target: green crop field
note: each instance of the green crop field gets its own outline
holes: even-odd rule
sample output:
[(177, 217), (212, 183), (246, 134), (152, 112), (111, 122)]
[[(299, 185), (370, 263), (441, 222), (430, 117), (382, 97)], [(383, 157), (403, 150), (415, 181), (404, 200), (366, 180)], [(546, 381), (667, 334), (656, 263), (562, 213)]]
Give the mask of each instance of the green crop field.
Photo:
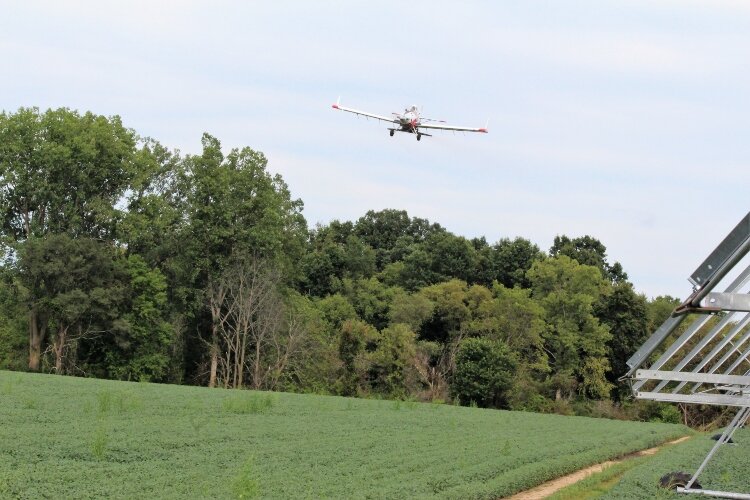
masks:
[(394, 401), (365, 400), (326, 396), (222, 390), (194, 387), (120, 382), (0, 371), (0, 498), (257, 498), (403, 498), (426, 497), (457, 498), (498, 498), (594, 463), (687, 434), (682, 426), (557, 416)]
[[(657, 486), (661, 476), (670, 472), (680, 471), (690, 473), (695, 472), (715, 442), (707, 435), (698, 435), (685, 443), (667, 447), (657, 455), (644, 460), (639, 460), (635, 466), (624, 472), (613, 487), (596, 498), (617, 499), (650, 498), (686, 498), (685, 495), (662, 489)], [(698, 479), (704, 489), (746, 493), (750, 492), (750, 479), (746, 473), (750, 468), (750, 430), (739, 429), (733, 437), (735, 444), (722, 446)]]

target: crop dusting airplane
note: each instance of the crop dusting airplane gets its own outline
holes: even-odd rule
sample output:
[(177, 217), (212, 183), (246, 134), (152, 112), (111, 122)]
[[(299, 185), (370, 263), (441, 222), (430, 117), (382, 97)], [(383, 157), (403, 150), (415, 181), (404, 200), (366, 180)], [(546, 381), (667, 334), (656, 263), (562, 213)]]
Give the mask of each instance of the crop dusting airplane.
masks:
[(488, 133), (487, 128), (460, 127), (445, 124), (443, 120), (434, 120), (420, 117), (419, 111), (416, 105), (406, 109), (403, 114), (397, 113), (392, 113), (392, 117), (384, 116), (340, 106), (339, 101), (331, 107), (336, 109), (367, 117), (369, 117), (395, 124), (397, 127), (388, 128), (392, 137), (396, 131), (416, 134), (417, 141), (421, 140), (422, 135), (431, 136), (431, 134), (423, 132), (424, 129), (431, 129)]

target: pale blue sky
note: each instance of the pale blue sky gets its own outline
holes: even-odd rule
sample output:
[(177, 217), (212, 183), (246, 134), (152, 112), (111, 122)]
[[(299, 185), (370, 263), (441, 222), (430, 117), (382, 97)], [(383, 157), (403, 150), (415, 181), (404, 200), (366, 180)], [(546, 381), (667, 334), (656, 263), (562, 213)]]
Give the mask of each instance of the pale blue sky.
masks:
[[(126, 125), (183, 152), (199, 152), (202, 131), (216, 135), (225, 147), (249, 146), (267, 154), (270, 171), (283, 175), (295, 197), (303, 199), (308, 223), (355, 220), (370, 209), (397, 208), (438, 223), (457, 234), (496, 241), (502, 237), (525, 236), (547, 251), (556, 234), (597, 236), (607, 247), (610, 261), (620, 261), (638, 290), (649, 296), (665, 294), (684, 297), (691, 291), (686, 278), (749, 209), (750, 145), (750, 3), (738, 1), (566, 1), (482, 2), (398, 1), (362, 2), (124, 2), (0, 2), (0, 108), (11, 112), (22, 106), (65, 107), (122, 117)], [(489, 120), (489, 135), (440, 133), (419, 142), (405, 133), (390, 138), (384, 124), (335, 111), (330, 106), (341, 95), (342, 104), (386, 115), (412, 104), (423, 106), (425, 115), (459, 125), (482, 126)]]

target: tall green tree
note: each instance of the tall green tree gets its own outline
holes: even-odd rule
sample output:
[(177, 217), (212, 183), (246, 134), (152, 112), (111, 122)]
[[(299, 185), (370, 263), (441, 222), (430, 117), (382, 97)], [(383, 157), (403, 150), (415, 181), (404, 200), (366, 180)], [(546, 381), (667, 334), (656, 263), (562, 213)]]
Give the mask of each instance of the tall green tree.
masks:
[(306, 222), (301, 212), (303, 207), (301, 200), (293, 199), (282, 177), (267, 172), (267, 160), (263, 154), (249, 148), (233, 149), (225, 157), (218, 139), (205, 133), (202, 140), (203, 154), (185, 157), (180, 182), (185, 202), (187, 226), (181, 239), (181, 257), (191, 271), (187, 293), (195, 330), (201, 332), (191, 353), (195, 367), (205, 358), (205, 350), (198, 346), (209, 344), (209, 386), (215, 386), (219, 349), (219, 339), (216, 326), (219, 317), (207, 307), (205, 292), (211, 283), (216, 281), (232, 259), (250, 255), (280, 269), (286, 282), (298, 280), (298, 265), (304, 251), (307, 234)]
[(416, 334), (405, 324), (399, 323), (382, 330), (377, 336), (376, 347), (370, 356), (370, 373), (373, 390), (378, 393), (391, 397), (405, 397), (417, 378), (416, 372), (414, 368), (414, 359), (416, 355)]
[[(124, 247), (126, 256), (140, 256), (151, 270), (159, 272), (164, 277), (166, 300), (162, 307), (163, 316), (169, 323), (171, 337), (169, 349), (168, 373), (159, 376), (155, 373), (137, 375), (168, 382), (183, 383), (185, 376), (185, 341), (187, 330), (195, 325), (188, 325), (195, 312), (193, 281), (194, 266), (184, 253), (188, 230), (186, 190), (183, 183), (185, 163), (178, 153), (170, 151), (155, 141), (148, 138), (138, 153), (143, 168), (133, 182), (128, 197), (127, 209), (118, 225), (117, 239)], [(137, 376), (128, 372), (127, 376)]]
[(606, 378), (606, 374), (610, 367), (607, 355), (607, 343), (612, 337), (606, 325), (602, 325), (594, 314), (594, 304), (604, 290), (606, 283), (599, 269), (593, 266), (583, 265), (564, 255), (554, 258), (535, 262), (527, 274), (532, 284), (533, 295), (545, 309), (545, 317), (548, 327), (545, 333), (545, 347), (550, 356), (550, 365), (552, 369), (552, 383), (558, 397), (570, 397), (575, 389), (582, 395), (598, 398), (608, 398), (611, 385)]
[(368, 348), (375, 345), (379, 333), (370, 325), (359, 320), (347, 320), (342, 324), (338, 341), (338, 352), (341, 365), (337, 382), (337, 392), (344, 396), (355, 396), (367, 391), (366, 380), (369, 363), (367, 359)]
[(81, 340), (102, 335), (109, 330), (112, 322), (117, 316), (117, 307), (122, 297), (122, 288), (116, 273), (115, 252), (111, 245), (91, 238), (73, 238), (66, 234), (53, 234), (42, 238), (36, 237), (29, 240), (20, 248), (18, 261), (20, 282), (24, 288), (24, 297), (31, 312), (31, 320), (40, 322), (30, 331), (40, 333), (30, 338), (30, 367), (37, 370), (40, 366), (42, 347), (50, 328), (51, 346), (54, 357), (54, 368), (57, 373), (67, 372), (69, 364), (76, 362), (76, 351)]
[(104, 345), (103, 355), (108, 377), (123, 380), (154, 381), (163, 381), (167, 373), (170, 359), (170, 347), (172, 343), (173, 330), (166, 318), (168, 314), (167, 303), (166, 280), (158, 269), (150, 268), (140, 255), (131, 255), (118, 261), (123, 280), (123, 293), (118, 305), (122, 312), (112, 325), (112, 334)]
[(27, 365), (28, 341), (28, 327), (26, 323), (26, 311), (22, 299), (19, 295), (15, 274), (10, 267), (0, 267), (0, 369), (21, 370)]
[[(7, 252), (19, 252), (27, 241), (63, 233), (76, 237), (113, 241), (121, 214), (117, 204), (143, 169), (142, 158), (137, 154), (138, 138), (133, 131), (124, 127), (118, 116), (106, 117), (88, 113), (82, 115), (64, 108), (42, 112), (35, 108), (21, 108), (15, 113), (0, 113), (0, 210), (2, 237)], [(46, 340), (49, 316), (42, 310), (41, 301), (52, 300), (49, 296), (38, 296), (44, 289), (33, 285), (32, 300), (29, 304), (29, 369), (39, 371), (40, 349)], [(72, 263), (74, 255), (66, 259)]]
[(626, 362), (636, 351), (650, 335), (647, 301), (644, 296), (637, 294), (629, 282), (615, 284), (611, 290), (601, 296), (594, 306), (594, 312), (601, 323), (608, 326), (611, 333), (611, 337), (607, 344), (610, 370), (607, 374), (608, 381), (618, 389), (615, 394), (618, 399), (631, 393), (625, 384), (618, 383), (618, 379), (624, 375), (628, 369)]

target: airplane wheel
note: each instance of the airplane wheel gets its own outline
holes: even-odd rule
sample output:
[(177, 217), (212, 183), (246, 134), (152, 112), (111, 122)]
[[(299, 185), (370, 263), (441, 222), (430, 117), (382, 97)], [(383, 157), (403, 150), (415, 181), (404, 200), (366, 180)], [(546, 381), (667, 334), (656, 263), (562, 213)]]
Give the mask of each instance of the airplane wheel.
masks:
[(417, 134), (417, 140), (420, 141), (421, 139), (421, 134)]
[(389, 134), (392, 138), (394, 136), (394, 132), (395, 131), (391, 130), (390, 129)]

